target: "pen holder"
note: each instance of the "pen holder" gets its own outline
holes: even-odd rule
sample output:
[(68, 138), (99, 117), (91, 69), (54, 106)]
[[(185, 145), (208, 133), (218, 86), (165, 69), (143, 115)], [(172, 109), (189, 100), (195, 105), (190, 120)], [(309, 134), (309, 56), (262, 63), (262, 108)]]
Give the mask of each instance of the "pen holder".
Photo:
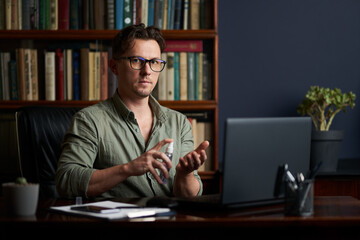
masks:
[(285, 215), (292, 216), (309, 216), (313, 215), (313, 200), (314, 196), (313, 189), (313, 180), (306, 180), (300, 183), (299, 182), (297, 189), (293, 189), (295, 188), (286, 185), (285, 192)]

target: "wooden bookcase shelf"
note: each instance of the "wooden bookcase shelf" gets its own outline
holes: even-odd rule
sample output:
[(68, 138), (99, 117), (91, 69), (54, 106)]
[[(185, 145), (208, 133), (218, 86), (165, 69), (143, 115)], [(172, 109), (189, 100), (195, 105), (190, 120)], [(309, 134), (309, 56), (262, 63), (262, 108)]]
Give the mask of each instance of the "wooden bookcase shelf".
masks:
[[(218, 169), (218, 43), (217, 12), (218, 0), (212, 0), (212, 29), (192, 30), (162, 30), (164, 36), (166, 40), (205, 40), (207, 44), (206, 52), (208, 50), (211, 57), (212, 90), (212, 100), (200, 101), (158, 101), (165, 106), (180, 111), (211, 111), (213, 131), (212, 148), (212, 170), (200, 173), (203, 180), (207, 182), (203, 185), (218, 185), (217, 173)], [(120, 30), (0, 30), (0, 43), (2, 43), (1, 51), (7, 50), (5, 45), (12, 47), (24, 40), (33, 40), (35, 44), (39, 42), (73, 41), (94, 41), (98, 40), (110, 44), (112, 39)], [(0, 113), (5, 112), (14, 111), (18, 108), (24, 106), (44, 105), (66, 107), (86, 107), (99, 101), (47, 101), (43, 100), (33, 101), (8, 101), (0, 100)], [(212, 187), (210, 188), (216, 191), (216, 188)]]

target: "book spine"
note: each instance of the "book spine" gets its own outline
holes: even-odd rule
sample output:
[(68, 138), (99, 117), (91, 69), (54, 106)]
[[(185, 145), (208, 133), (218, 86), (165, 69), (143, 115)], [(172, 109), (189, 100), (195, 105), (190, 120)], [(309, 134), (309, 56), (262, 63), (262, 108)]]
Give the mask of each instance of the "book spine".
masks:
[(188, 92), (188, 100), (195, 100), (195, 67), (194, 69), (195, 61), (195, 57), (193, 52), (189, 52), (187, 55), (188, 67), (188, 84), (187, 88)]
[(47, 51), (46, 53), (45, 51), (45, 100), (52, 101), (53, 101), (56, 99), (55, 90), (55, 83), (56, 79), (55, 74), (55, 52), (51, 52)]
[(104, 12), (105, 8), (104, 1), (102, 0), (94, 0), (94, 13), (93, 11), (94, 17), (94, 29), (99, 30), (105, 29), (105, 17)]
[(22, 48), (18, 48), (20, 49), (16, 49), (16, 54), (17, 70), (18, 88), (18, 99), (21, 100), (26, 100), (25, 83), (25, 62), (24, 49)]
[(190, 3), (190, 29), (195, 30), (196, 30), (200, 29), (200, 19), (199, 21), (200, 13), (200, 0), (191, 0)]
[(71, 49), (67, 49), (65, 50), (66, 54), (66, 58), (64, 66), (66, 66), (65, 77), (66, 75), (66, 100), (73, 100), (73, 70), (72, 68), (73, 64), (72, 59), (73, 61), (73, 50)]
[(76, 100), (80, 100), (80, 61), (80, 54), (78, 50), (74, 50), (73, 53), (73, 99)]
[(131, 0), (124, 0), (123, 17), (123, 27), (126, 27), (132, 25), (133, 21), (133, 1)]
[(31, 74), (30, 76), (31, 80), (32, 100), (39, 100), (38, 80), (38, 63), (37, 50), (35, 49), (31, 49), (31, 65), (30, 63), (31, 69)]
[(21, 6), (22, 8), (21, 12), (22, 14), (21, 18), (22, 22), (22, 30), (29, 30), (31, 29), (30, 22), (31, 24), (30, 13), (30, 1), (28, 0), (22, 0)]
[(155, 4), (155, 0), (148, 0), (148, 26), (154, 26), (154, 18)]
[(188, 25), (189, 9), (189, 0), (184, 0), (183, 5), (183, 30), (187, 30), (188, 29)]
[(0, 3), (0, 30), (2, 30), (6, 29), (6, 10), (5, 1), (7, 0), (1, 0)]
[(63, 51), (60, 49), (56, 49), (55, 69), (56, 75), (56, 100), (64, 100), (64, 60)]
[(18, 89), (17, 72), (17, 65), (16, 60), (12, 59), (9, 62), (9, 78), (10, 84), (9, 82), (10, 92), (10, 99), (13, 100), (18, 100)]
[(179, 54), (180, 53), (176, 52), (174, 54), (174, 100), (180, 100), (180, 81), (179, 64)]
[(118, 31), (119, 30), (123, 28), (123, 23), (124, 5), (124, 1), (122, 0), (115, 0), (115, 27)]
[(78, 30), (79, 28), (79, 0), (70, 0), (70, 4), (69, 6), (70, 10), (69, 17), (69, 29), (74, 30)]
[(180, 52), (179, 55), (180, 65), (179, 63), (180, 77), (180, 100), (188, 100), (187, 97), (187, 90), (188, 86), (187, 81), (187, 52)]
[(115, 5), (114, 0), (107, 0), (107, 5), (106, 9), (107, 13), (107, 29), (111, 30), (115, 29)]
[(182, 0), (175, 0), (174, 20), (174, 29), (178, 30), (181, 29), (182, 10)]
[(58, 3), (58, 29), (63, 30), (69, 30), (70, 10), (69, 0), (60, 0)]
[(49, 10), (49, 21), (50, 19), (49, 26), (50, 30), (58, 30), (58, 0), (48, 0), (50, 1)]
[(164, 50), (164, 52), (202, 52), (203, 50), (203, 41), (201, 40), (167, 40), (166, 43), (167, 46), (166, 47)]
[(102, 52), (101, 53), (101, 66), (100, 73), (101, 85), (100, 100), (106, 100), (108, 97), (108, 70), (107, 72), (108, 66), (108, 53), (104, 51)]
[(168, 52), (167, 55), (167, 79), (166, 77), (167, 83), (167, 100), (174, 100), (175, 98), (174, 94), (175, 90), (174, 81), (174, 52)]

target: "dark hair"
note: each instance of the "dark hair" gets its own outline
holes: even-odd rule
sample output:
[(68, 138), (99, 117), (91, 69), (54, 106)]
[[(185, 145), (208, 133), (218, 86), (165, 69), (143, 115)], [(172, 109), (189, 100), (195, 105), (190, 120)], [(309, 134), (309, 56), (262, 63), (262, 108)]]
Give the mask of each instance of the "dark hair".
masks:
[(115, 58), (120, 56), (129, 49), (133, 47), (135, 38), (136, 39), (150, 40), (152, 39), (156, 41), (159, 45), (162, 53), (166, 45), (165, 40), (162, 35), (161, 31), (157, 28), (152, 26), (145, 27), (145, 26), (142, 22), (141, 24), (128, 26), (120, 31), (114, 38), (112, 44), (112, 57)]

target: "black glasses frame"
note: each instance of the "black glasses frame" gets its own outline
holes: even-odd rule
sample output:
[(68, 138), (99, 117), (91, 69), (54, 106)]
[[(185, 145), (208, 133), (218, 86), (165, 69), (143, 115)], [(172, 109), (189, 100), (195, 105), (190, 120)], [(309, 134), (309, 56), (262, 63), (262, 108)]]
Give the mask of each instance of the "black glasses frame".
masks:
[[(142, 70), (145, 66), (148, 61), (150, 67), (152, 71), (156, 72), (160, 72), (164, 69), (167, 62), (161, 59), (153, 58), (155, 59), (146, 59), (142, 57), (136, 56), (132, 56), (128, 57), (118, 57), (113, 59), (118, 60), (125, 59), (129, 60), (131, 68), (135, 70)], [(134, 68), (131, 60), (135, 58), (137, 58), (145, 62), (141, 68)], [(152, 64), (151, 61), (155, 60), (159, 61), (164, 64), (163, 65), (161, 70), (157, 71), (152, 68)]]

